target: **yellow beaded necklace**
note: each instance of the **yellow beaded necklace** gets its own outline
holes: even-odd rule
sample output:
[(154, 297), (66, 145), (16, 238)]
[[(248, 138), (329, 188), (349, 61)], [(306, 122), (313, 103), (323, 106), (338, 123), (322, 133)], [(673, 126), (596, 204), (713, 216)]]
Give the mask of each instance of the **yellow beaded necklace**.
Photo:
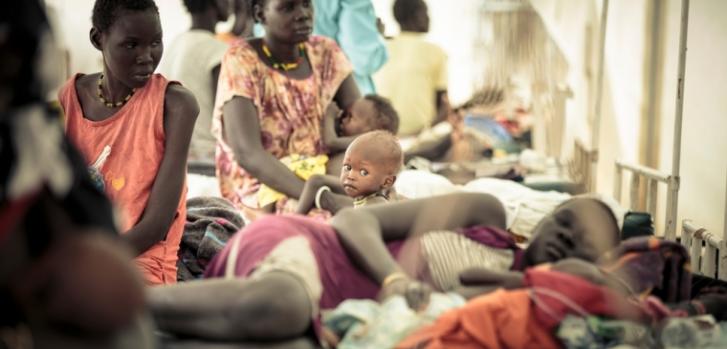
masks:
[(273, 68), (285, 71), (289, 71), (298, 68), (301, 63), (302, 63), (305, 56), (305, 46), (303, 43), (299, 44), (299, 55), (296, 61), (291, 63), (279, 63), (273, 56), (268, 46), (263, 42), (262, 46), (262, 50), (265, 55), (270, 61)]

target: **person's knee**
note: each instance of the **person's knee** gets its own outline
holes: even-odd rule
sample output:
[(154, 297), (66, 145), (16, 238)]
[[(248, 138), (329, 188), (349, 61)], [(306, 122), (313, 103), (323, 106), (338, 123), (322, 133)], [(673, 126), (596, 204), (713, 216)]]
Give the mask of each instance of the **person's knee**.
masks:
[(229, 310), (229, 326), (240, 327), (236, 332), (240, 333), (245, 339), (258, 340), (270, 340), (294, 338), (303, 334), (311, 324), (312, 314), (311, 302), (304, 286), (295, 277), (285, 273), (273, 272), (258, 280), (256, 289), (246, 293), (240, 298), (240, 302)]

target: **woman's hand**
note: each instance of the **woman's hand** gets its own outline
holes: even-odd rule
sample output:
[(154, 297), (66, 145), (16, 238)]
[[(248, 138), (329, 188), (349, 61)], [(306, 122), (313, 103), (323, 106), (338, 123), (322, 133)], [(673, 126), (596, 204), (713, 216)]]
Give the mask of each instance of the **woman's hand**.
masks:
[(410, 308), (416, 311), (425, 310), (429, 303), (431, 292), (431, 287), (416, 280), (407, 277), (398, 279), (387, 284), (382, 288), (379, 294), (379, 300), (383, 301), (393, 296), (400, 295), (404, 297)]

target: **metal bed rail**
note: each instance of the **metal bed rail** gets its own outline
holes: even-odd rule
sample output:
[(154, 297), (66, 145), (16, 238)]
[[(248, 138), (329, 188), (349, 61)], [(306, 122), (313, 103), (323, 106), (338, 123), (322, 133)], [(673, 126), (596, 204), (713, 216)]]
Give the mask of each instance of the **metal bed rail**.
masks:
[(666, 184), (667, 188), (667, 210), (665, 216), (665, 230), (664, 237), (669, 240), (676, 241), (676, 225), (677, 213), (676, 198), (679, 188), (679, 181), (678, 177), (663, 173), (651, 168), (645, 166), (616, 161), (615, 164), (614, 187), (614, 197), (617, 201), (621, 202), (623, 186), (623, 179), (625, 171), (631, 173), (631, 184), (629, 189), (630, 197), (630, 201), (629, 205), (631, 210), (643, 210), (638, 204), (641, 184), (642, 180), (646, 183), (646, 201), (645, 210), (654, 217), (656, 216), (657, 205), (658, 183)]
[(727, 280), (727, 255), (723, 254), (727, 250), (725, 242), (722, 238), (702, 228), (697, 227), (691, 220), (684, 220), (682, 224), (681, 243), (689, 252), (692, 268), (692, 272), (700, 274), (705, 276), (722, 280)]
[(574, 183), (582, 185), (582, 191), (585, 192), (592, 191), (596, 188), (592, 188), (593, 182), (593, 165), (597, 160), (597, 151), (588, 149), (582, 141), (576, 139), (575, 143), (573, 157), (568, 163), (568, 174)]

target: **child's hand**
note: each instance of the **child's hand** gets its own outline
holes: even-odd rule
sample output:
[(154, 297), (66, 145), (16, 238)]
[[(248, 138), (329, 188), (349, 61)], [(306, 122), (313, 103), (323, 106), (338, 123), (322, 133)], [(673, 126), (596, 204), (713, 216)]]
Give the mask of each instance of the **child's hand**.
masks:
[(416, 311), (424, 310), (428, 306), (431, 293), (431, 287), (418, 281), (407, 278), (402, 278), (390, 283), (381, 289), (378, 299), (382, 301), (399, 294), (405, 298), (410, 308)]

